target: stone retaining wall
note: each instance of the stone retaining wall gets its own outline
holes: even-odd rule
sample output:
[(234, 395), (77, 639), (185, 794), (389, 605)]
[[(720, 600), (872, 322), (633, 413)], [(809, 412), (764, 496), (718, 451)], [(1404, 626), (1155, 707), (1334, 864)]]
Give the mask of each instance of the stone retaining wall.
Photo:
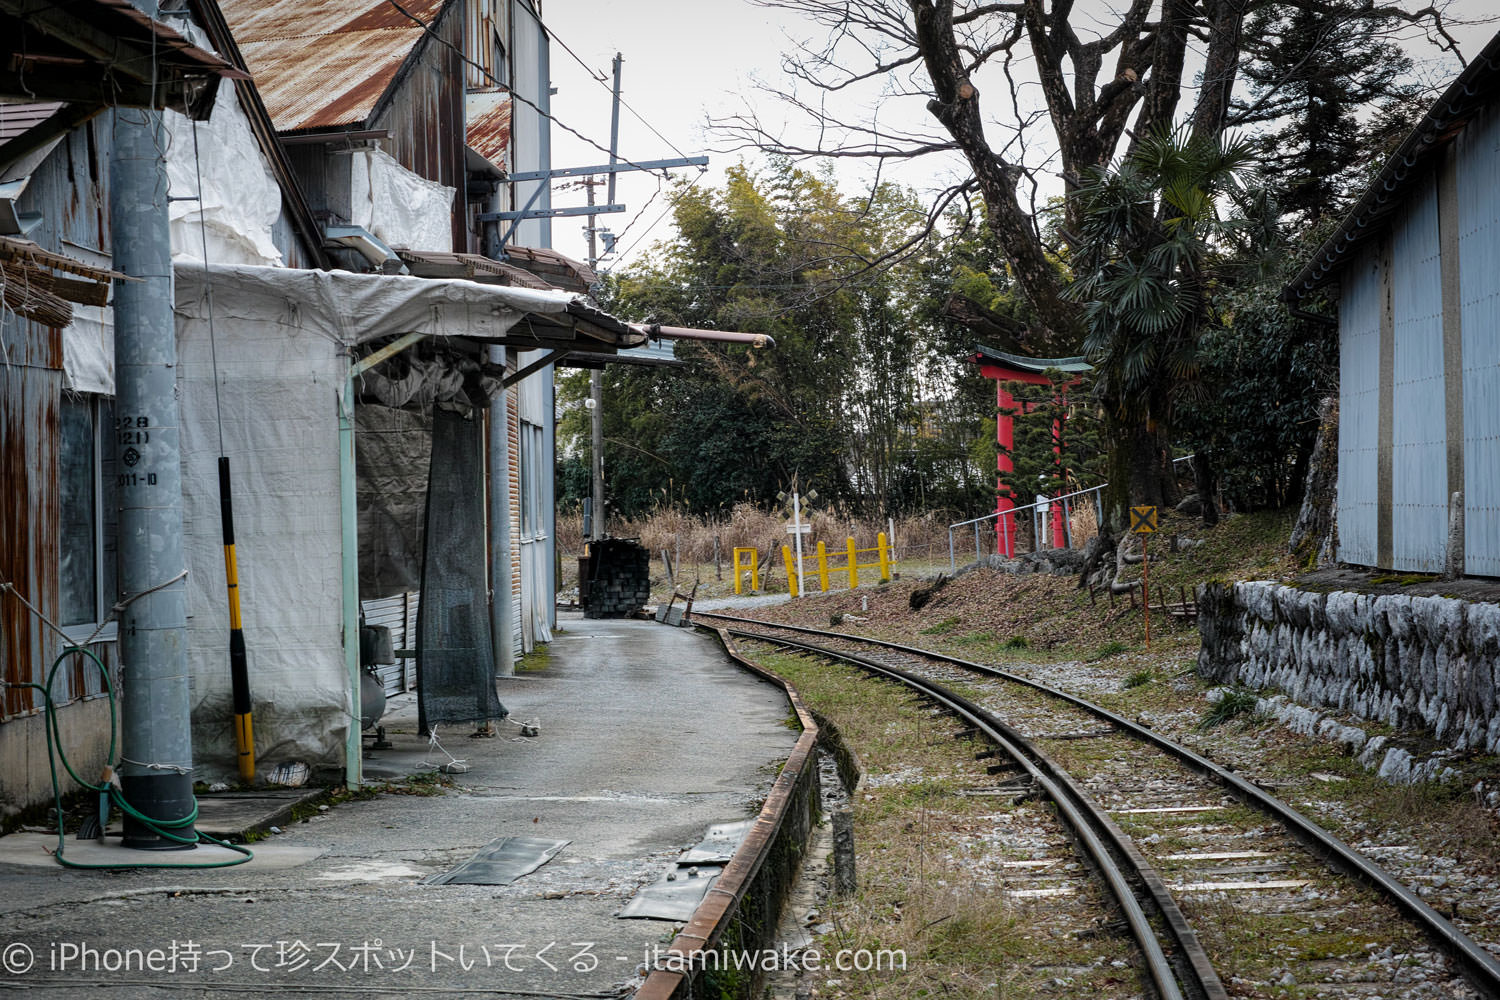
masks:
[(1210, 584), (1201, 590), (1199, 619), (1202, 638), (1198, 674), (1219, 683), (1278, 689), (1302, 705), (1322, 706), (1405, 729), (1422, 729), (1447, 746), (1500, 752), (1500, 605), (1448, 598), (1307, 591), (1271, 582)]

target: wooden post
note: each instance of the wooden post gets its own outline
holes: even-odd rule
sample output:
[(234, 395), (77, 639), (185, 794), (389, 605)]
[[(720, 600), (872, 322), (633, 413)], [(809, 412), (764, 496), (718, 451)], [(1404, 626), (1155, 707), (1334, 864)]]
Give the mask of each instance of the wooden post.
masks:
[(718, 580), (722, 580), (721, 558), (720, 554), (721, 548), (720, 536), (716, 534), (714, 537), (714, 551), (713, 549), (716, 578)]

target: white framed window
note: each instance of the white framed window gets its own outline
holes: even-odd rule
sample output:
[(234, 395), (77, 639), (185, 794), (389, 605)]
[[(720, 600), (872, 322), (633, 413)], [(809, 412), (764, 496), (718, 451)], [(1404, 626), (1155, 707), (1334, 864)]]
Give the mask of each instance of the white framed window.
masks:
[[(117, 526), (118, 507), (113, 438), (114, 401), (111, 397), (65, 392), (61, 400), (58, 460), (60, 504), (59, 556), (60, 624), (71, 640), (82, 641), (95, 634), (118, 598)], [(116, 638), (116, 626), (112, 622), (95, 641), (109, 641)]]
[(519, 425), (519, 452), (517, 465), (519, 482), (519, 518), (522, 539), (530, 539), (534, 533), (535, 527), (534, 509), (536, 486), (533, 470), (534, 463), (532, 429), (534, 425), (522, 420)]

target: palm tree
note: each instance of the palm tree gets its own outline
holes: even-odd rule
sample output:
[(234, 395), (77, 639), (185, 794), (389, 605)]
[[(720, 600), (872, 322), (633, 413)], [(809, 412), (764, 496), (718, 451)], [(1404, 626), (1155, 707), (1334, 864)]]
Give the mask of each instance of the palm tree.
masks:
[(1164, 505), (1178, 500), (1170, 456), (1173, 398), (1194, 376), (1199, 335), (1212, 320), (1211, 293), (1265, 209), (1265, 201), (1246, 185), (1251, 175), (1252, 145), (1234, 138), (1189, 137), (1181, 133), (1159, 133), (1143, 138), (1116, 166), (1091, 170), (1073, 192), (1082, 229), (1075, 240), (1074, 279), (1066, 297), (1085, 305), (1085, 353), (1097, 369), (1095, 392), (1104, 412), (1109, 449), (1110, 488), (1105, 503), (1106, 524), (1115, 531), (1122, 527), (1130, 503)]

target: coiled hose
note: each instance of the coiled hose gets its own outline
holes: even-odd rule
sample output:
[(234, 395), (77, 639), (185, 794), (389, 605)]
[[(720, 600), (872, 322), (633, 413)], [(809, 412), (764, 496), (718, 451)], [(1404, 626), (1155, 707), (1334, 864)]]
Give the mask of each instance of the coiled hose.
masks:
[[(115, 696), (107, 668), (93, 652), (78, 646), (67, 646), (55, 659), (48, 672), (45, 684), (30, 682), (8, 685), (31, 688), (41, 693), (44, 703), (46, 742), (57, 820), (58, 845), (54, 857), (61, 866), (77, 869), (117, 869), (140, 868), (179, 869), (208, 869), (235, 866), (252, 860), (254, 854), (247, 848), (221, 840), (192, 828), (199, 814), (196, 798), (191, 814), (175, 820), (158, 820), (146, 816), (126, 801), (120, 787), (107, 776), (101, 784), (95, 784), (84, 779), (73, 768), (64, 751), (51, 690), (58, 669), (72, 654), (86, 657), (100, 672), (109, 703), (110, 737), (107, 760), (115, 760), (117, 739)], [(213, 862), (101, 863), (82, 863), (69, 860), (64, 854), (66, 840), (63, 807), (57, 767), (59, 760), (69, 776), (86, 790), (109, 796), (110, 802), (128, 816), (164, 839), (185, 845), (207, 842), (226, 848), (243, 856), (233, 859)]]

